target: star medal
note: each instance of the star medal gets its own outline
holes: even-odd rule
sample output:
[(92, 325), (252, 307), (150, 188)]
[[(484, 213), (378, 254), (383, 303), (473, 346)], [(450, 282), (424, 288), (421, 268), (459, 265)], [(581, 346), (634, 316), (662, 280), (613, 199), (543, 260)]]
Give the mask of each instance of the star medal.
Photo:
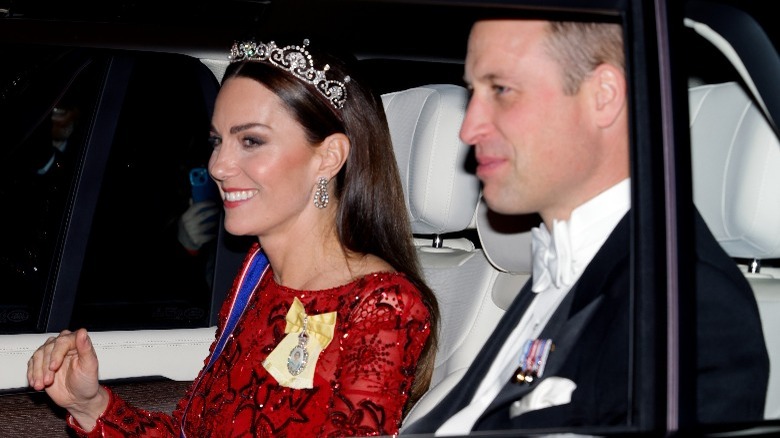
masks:
[(309, 336), (307, 334), (307, 316), (303, 320), (303, 327), (301, 332), (298, 336), (298, 343), (290, 352), (287, 362), (287, 368), (291, 375), (295, 376), (299, 375), (303, 371), (307, 364), (309, 356), (308, 350), (306, 348)]

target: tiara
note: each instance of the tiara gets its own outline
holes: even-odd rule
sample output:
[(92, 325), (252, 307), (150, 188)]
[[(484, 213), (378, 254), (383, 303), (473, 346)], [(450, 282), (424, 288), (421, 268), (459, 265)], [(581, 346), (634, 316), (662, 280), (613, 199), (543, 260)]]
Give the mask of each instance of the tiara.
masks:
[(347, 98), (347, 92), (346, 85), (351, 79), (348, 75), (341, 81), (327, 79), (325, 75), (330, 68), (327, 63), (321, 71), (314, 68), (311, 54), (304, 48), (310, 44), (308, 39), (304, 39), (302, 46), (291, 45), (279, 48), (274, 41), (267, 43), (258, 43), (253, 41), (241, 42), (234, 42), (228, 57), (231, 63), (247, 60), (252, 61), (264, 61), (289, 72), (301, 80), (312, 85), (337, 109), (341, 109)]

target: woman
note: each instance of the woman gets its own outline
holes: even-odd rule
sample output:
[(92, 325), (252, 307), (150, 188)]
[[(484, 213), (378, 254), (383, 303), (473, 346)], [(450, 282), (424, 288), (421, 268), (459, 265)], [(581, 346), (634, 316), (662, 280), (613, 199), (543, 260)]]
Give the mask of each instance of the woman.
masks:
[(396, 434), (404, 413), (428, 387), (433, 366), (438, 310), (432, 291), (425, 285), (418, 266), (386, 118), (380, 100), (357, 78), (346, 62), (325, 53), (311, 53), (306, 40), (303, 45), (282, 47), (272, 43), (234, 43), (212, 119), (210, 174), (219, 187), (225, 210), (225, 228), (233, 234), (257, 236), (258, 241), (250, 250), (221, 311), (217, 336), (203, 369), (171, 416), (132, 408), (97, 381), (97, 358), (85, 329), (51, 338), (34, 353), (28, 367), (28, 381), (37, 390), (45, 389), (55, 402), (69, 410), (68, 423), (80, 436), (363, 436)]

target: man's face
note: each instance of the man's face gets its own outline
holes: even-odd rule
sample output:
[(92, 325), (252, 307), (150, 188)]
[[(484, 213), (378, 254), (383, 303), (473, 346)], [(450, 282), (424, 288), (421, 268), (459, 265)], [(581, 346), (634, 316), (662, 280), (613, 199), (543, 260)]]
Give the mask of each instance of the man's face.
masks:
[(463, 141), (474, 146), (478, 164), (477, 175), (483, 183), (483, 193), (487, 203), (495, 211), (508, 214), (540, 213), (545, 218), (567, 219), (572, 210), (582, 201), (578, 186), (595, 170), (598, 155), (591, 153), (591, 145), (596, 134), (589, 112), (590, 105), (583, 93), (564, 95), (561, 67), (548, 53), (544, 41), (547, 31), (546, 22), (521, 20), (478, 21), (471, 30), (465, 66), (465, 78), (471, 89), (472, 93), (460, 134)]

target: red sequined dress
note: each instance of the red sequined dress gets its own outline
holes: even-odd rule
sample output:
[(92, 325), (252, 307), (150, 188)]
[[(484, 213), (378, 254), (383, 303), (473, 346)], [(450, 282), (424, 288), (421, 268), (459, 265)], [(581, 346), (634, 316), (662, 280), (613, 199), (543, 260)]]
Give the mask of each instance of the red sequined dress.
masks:
[[(68, 415), (68, 423), (81, 437), (181, 437), (181, 418), (186, 409), (185, 433), (188, 438), (217, 437), (287, 437), (372, 436), (397, 434), (401, 421), (402, 409), (408, 398), (419, 356), (430, 332), (429, 313), (418, 291), (403, 273), (372, 273), (339, 287), (315, 291), (295, 290), (276, 284), (270, 269), (261, 280), (223, 351), (210, 368), (205, 366), (172, 415), (146, 411), (129, 405), (109, 390), (111, 401), (92, 431), (85, 433)], [(286, 314), (296, 296), (310, 316), (336, 311), (335, 329), (332, 340), (311, 366), (315, 366), (311, 389), (297, 389), (281, 386), (263, 366), (263, 362), (285, 336)], [(238, 278), (220, 311), (217, 339), (225, 327), (229, 304), (237, 292)], [(258, 248), (256, 243), (243, 265)]]

